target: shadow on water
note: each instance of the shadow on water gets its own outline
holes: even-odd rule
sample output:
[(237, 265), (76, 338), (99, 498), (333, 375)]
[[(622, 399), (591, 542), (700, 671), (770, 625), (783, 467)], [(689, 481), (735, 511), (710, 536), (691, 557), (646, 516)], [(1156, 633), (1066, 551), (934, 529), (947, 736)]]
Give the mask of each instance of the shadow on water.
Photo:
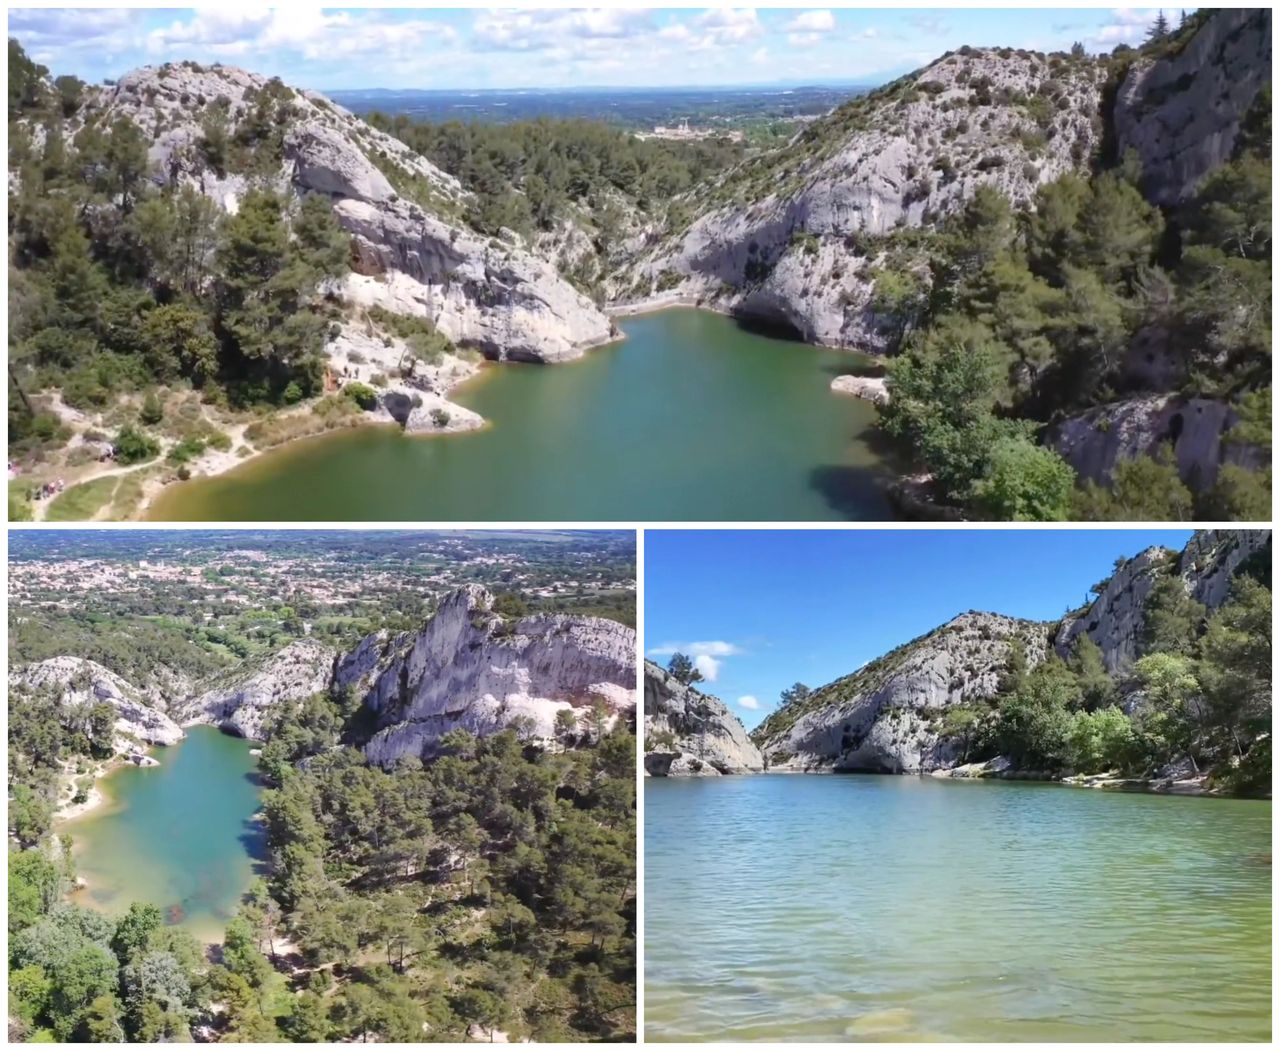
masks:
[[(821, 495), (830, 507), (849, 520), (887, 520), (895, 518), (887, 496), (888, 479), (867, 468), (847, 465), (828, 465), (814, 468), (809, 475), (809, 487)], [(877, 515), (869, 515), (868, 511), (878, 511)]]
[(237, 838), (251, 862), (251, 869), (255, 877), (264, 877), (269, 874), (270, 868), (266, 826), (259, 813), (254, 815), (243, 822)]
[(818, 367), (833, 378), (845, 375), (880, 378), (887, 374), (883, 363), (873, 360), (869, 360), (862, 352), (851, 351), (847, 361), (841, 362), (824, 362)]
[(812, 346), (805, 342), (799, 330), (793, 325), (781, 318), (756, 315), (735, 315), (729, 315), (735, 326), (740, 330), (748, 334), (761, 336), (805, 346)]

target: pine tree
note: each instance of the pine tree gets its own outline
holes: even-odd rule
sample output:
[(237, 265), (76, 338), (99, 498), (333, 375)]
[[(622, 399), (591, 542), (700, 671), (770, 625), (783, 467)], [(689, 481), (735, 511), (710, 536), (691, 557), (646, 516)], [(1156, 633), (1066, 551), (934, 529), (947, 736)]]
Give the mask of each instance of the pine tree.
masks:
[(1166, 39), (1170, 33), (1170, 28), (1169, 21), (1161, 9), (1148, 32), (1147, 39), (1147, 43), (1157, 43)]

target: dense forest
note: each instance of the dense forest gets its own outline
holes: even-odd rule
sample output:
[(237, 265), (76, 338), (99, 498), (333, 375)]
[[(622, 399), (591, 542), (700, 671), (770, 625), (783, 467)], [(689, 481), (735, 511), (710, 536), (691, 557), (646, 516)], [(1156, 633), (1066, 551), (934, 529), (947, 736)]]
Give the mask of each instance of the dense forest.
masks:
[[(147, 139), (127, 117), (111, 120), (84, 111), (85, 86), (73, 77), (58, 77), (49, 88), (48, 71), (30, 60), (16, 41), (9, 40), (9, 353), (11, 449), (58, 442), (61, 423), (55, 414), (33, 408), (27, 392), (57, 388), (68, 407), (101, 409), (122, 392), (141, 392), (180, 381), (200, 390), (205, 402), (223, 405), (292, 404), (323, 390), (323, 344), (337, 309), (319, 294), (322, 282), (346, 273), (350, 238), (337, 225), (327, 200), (313, 196), (295, 204), (268, 188), (249, 190), (235, 214), (223, 214), (214, 202), (190, 185), (157, 187), (148, 176)], [(206, 139), (201, 148), (225, 153), (224, 166), (278, 165), (283, 134), (289, 120), (291, 90), (275, 82), (276, 90), (260, 92), (252, 118), (231, 137)], [(123, 463), (145, 460), (157, 454), (145, 427), (158, 423), (159, 405), (144, 405), (138, 419), (124, 420), (114, 439)], [(200, 434), (191, 440), (218, 441), (217, 434)]]
[(392, 117), (374, 112), (367, 117), (370, 124), (392, 134), (445, 171), (457, 177), (474, 196), (466, 216), (477, 229), (496, 235), (503, 226), (531, 238), (567, 219), (589, 217), (596, 251), (604, 258), (619, 244), (630, 211), (638, 211), (660, 221), (671, 201), (743, 157), (743, 146), (721, 138), (689, 142), (639, 138), (599, 121), (541, 119), (508, 124), (415, 122), (402, 114)]
[(349, 698), (317, 696), (274, 719), (260, 761), (271, 875), (253, 886), (213, 954), (180, 928), (165, 925), (159, 908), (137, 902), (117, 920), (63, 900), (76, 879), (69, 841), (50, 834), (53, 794), (61, 769), (110, 754), (114, 710), (71, 710), (53, 696), (11, 698), (9, 903), (11, 1035), (21, 1040), (106, 1042), (214, 1039), (226, 1041), (454, 1041), (501, 1032), (540, 1040), (635, 1039), (635, 740), (630, 728), (575, 730), (566, 725), (556, 750), (525, 746), (515, 730), (481, 740), (461, 731), (448, 735), (434, 761), (404, 760), (392, 772), (370, 767), (356, 746), (361, 721)]
[[(1037, 443), (1047, 423), (1144, 389), (1127, 377), (1134, 348), (1145, 345), (1175, 363), (1174, 391), (1234, 402), (1240, 419), (1226, 440), (1269, 450), (1271, 415), (1271, 99), (1269, 87), (1258, 94), (1242, 125), (1232, 160), (1208, 176), (1184, 206), (1162, 210), (1146, 202), (1142, 171), (1133, 154), (1096, 158), (1092, 175), (1066, 175), (1040, 187), (1032, 207), (1015, 209), (996, 189), (981, 187), (963, 210), (934, 229), (899, 231), (887, 238), (875, 280), (873, 309), (892, 320), (894, 356), (887, 366), (891, 403), (883, 412), (883, 426), (933, 478), (936, 498), (982, 518), (1031, 520), (1267, 520), (1271, 504), (1271, 468), (1224, 464), (1213, 487), (1185, 484), (1170, 452), (1118, 464), (1111, 487), (1077, 483), (1073, 470), (1054, 451)], [(1201, 22), (1192, 17), (1179, 32), (1157, 27), (1143, 50), (1119, 49), (1107, 60), (1113, 86), (1137, 58), (1158, 56), (1183, 45)]]

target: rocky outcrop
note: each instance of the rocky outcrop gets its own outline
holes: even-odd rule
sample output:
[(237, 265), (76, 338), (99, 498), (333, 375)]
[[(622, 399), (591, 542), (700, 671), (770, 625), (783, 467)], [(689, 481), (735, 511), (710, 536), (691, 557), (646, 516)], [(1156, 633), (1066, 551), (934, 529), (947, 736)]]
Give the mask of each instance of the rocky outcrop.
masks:
[[(232, 212), (251, 184), (262, 180), (292, 195), (322, 194), (332, 202), (337, 219), (352, 235), (357, 275), (372, 279), (346, 286), (352, 298), (431, 319), (454, 343), (478, 347), (491, 357), (547, 362), (567, 360), (614, 336), (609, 320), (550, 265), (518, 245), (480, 236), (459, 218), (468, 196), (456, 181), (396, 139), (377, 130), (318, 93), (297, 91), (279, 82), (239, 69), (186, 62), (135, 70), (96, 94), (87, 108), (88, 120), (104, 123), (127, 116), (150, 138), (149, 163), (154, 181), (192, 185)], [(209, 127), (220, 126), (231, 140), (250, 123), (257, 139), (253, 177), (232, 162), (212, 158), (206, 145)]]
[(757, 772), (764, 768), (763, 757), (736, 716), (719, 700), (679, 681), (656, 664), (646, 660), (644, 670), (644, 695), (645, 773), (654, 776), (708, 776)]
[(876, 405), (888, 405), (890, 398), (885, 377), (858, 376), (860, 375), (839, 375), (830, 382), (830, 389), (834, 392), (844, 394), (871, 402)]
[(773, 768), (901, 773), (920, 773), (950, 767), (964, 758), (964, 739), (947, 732), (943, 721), (947, 709), (994, 697), (1008, 664), (1011, 642), (1021, 641), (1029, 667), (1039, 663), (1048, 654), (1050, 624), (972, 611), (911, 642), (770, 715), (752, 735)]
[(981, 185), (995, 186), (1017, 204), (1029, 203), (1039, 185), (1084, 168), (1101, 131), (1096, 115), (1105, 73), (1101, 63), (1020, 51), (965, 48), (837, 110), (803, 130), (788, 146), (764, 157), (754, 157), (690, 198), (690, 206), (700, 216), (675, 238), (660, 244), (614, 280), (614, 300), (645, 299), (657, 292), (700, 299), (728, 311), (789, 326), (810, 343), (876, 350), (886, 345), (881, 322), (871, 305), (874, 269), (881, 261), (877, 240), (900, 228), (930, 225), (962, 208)]
[(1127, 72), (1117, 93), (1113, 117), (1119, 152), (1133, 148), (1142, 162), (1144, 192), (1156, 203), (1170, 207), (1189, 198), (1206, 175), (1232, 157), (1241, 120), (1271, 76), (1271, 9), (1243, 9), (1218, 9), (1182, 49), (1164, 58), (1137, 60)]
[(1239, 419), (1228, 403), (1202, 398), (1189, 398), (1160, 393), (1108, 404), (1066, 419), (1047, 429), (1046, 444), (1060, 454), (1085, 481), (1108, 482), (1117, 463), (1156, 453), (1170, 445), (1181, 479), (1196, 492), (1212, 487), (1224, 462), (1250, 467), (1263, 466), (1269, 458), (1264, 450), (1232, 442), (1230, 432)]
[(294, 705), (315, 694), (328, 692), (338, 654), (335, 650), (309, 639), (294, 642), (258, 662), (238, 668), (207, 686), (198, 696), (183, 704), (182, 713), (186, 723), (206, 723), (248, 739), (262, 739), (264, 723), (272, 711), (286, 705)]
[(435, 393), (406, 387), (392, 387), (379, 395), (379, 406), (383, 413), (410, 434), (444, 434), (481, 429), (486, 421), (478, 414)]
[(481, 735), (516, 726), (526, 738), (550, 741), (563, 734), (556, 720), (560, 712), (572, 713), (581, 732), (589, 728), (597, 706), (603, 707), (607, 724), (635, 708), (635, 631), (625, 626), (602, 618), (544, 614), (507, 618), (493, 611), (494, 597), (479, 585), (468, 585), (450, 595), (418, 633), (370, 636), (338, 663), (333, 680), (336, 690), (351, 690), (376, 717), (377, 731), (364, 749), (371, 761), (387, 767), (403, 756), (429, 757), (441, 736), (458, 727)]
[(168, 716), (149, 705), (140, 690), (93, 660), (69, 656), (58, 656), (11, 671), (9, 681), (10, 691), (50, 691), (58, 693), (66, 704), (84, 708), (103, 703), (111, 705), (117, 712), (115, 728), (117, 734), (149, 744), (172, 745), (185, 737), (182, 729)]
[[(183, 725), (208, 724), (249, 739), (264, 740), (274, 714), (314, 695), (345, 693), (370, 711), (376, 730), (364, 749), (372, 762), (391, 766), (400, 756), (429, 756), (441, 736), (458, 727), (482, 736), (513, 726), (528, 740), (565, 742), (612, 727), (619, 718), (629, 719), (636, 705), (635, 630), (605, 618), (552, 614), (507, 617), (494, 610), (494, 595), (476, 584), (452, 592), (419, 632), (369, 634), (346, 654), (307, 637), (221, 674), (172, 706)], [(78, 657), (58, 657), (11, 671), (10, 690), (57, 690), (71, 705), (112, 704), (119, 712), (118, 733), (148, 743), (173, 744), (185, 735), (177, 723), (148, 704), (140, 691), (105, 667)], [(566, 729), (561, 713), (573, 715), (572, 725)]]
[(512, 244), (484, 237), (441, 221), (404, 202), (376, 206), (360, 200), (346, 199), (335, 202), (335, 214), (353, 236), (357, 275), (382, 277), (378, 282), (347, 281), (347, 297), (364, 305), (380, 305), (393, 311), (427, 316), (457, 344), (476, 347), (492, 358), (539, 362), (558, 362), (580, 357), (584, 350), (615, 338), (612, 323), (584, 296), (560, 278), (549, 265)]
[(1099, 646), (1107, 670), (1115, 675), (1127, 672), (1140, 655), (1147, 597), (1161, 576), (1176, 575), (1191, 596), (1212, 610), (1227, 600), (1233, 575), (1242, 562), (1257, 553), (1270, 550), (1271, 536), (1268, 530), (1211, 530), (1196, 532), (1181, 553), (1158, 547), (1149, 548), (1118, 566), (1094, 601), (1082, 610), (1067, 615), (1061, 623), (1054, 640), (1055, 650), (1066, 657), (1078, 636), (1084, 634)]

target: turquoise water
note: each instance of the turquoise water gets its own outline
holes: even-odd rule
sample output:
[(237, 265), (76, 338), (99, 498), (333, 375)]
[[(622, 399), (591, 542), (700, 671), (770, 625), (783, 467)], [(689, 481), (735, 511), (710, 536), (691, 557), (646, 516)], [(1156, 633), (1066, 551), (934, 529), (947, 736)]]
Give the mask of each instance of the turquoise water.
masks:
[(874, 445), (875, 410), (867, 403), (829, 391), (833, 376), (868, 368), (867, 358), (749, 332), (730, 318), (685, 308), (621, 320), (627, 339), (566, 365), (496, 365), (454, 395), (491, 422), (483, 431), (440, 437), (411, 437), (391, 427), (347, 430), (292, 444), (255, 458), (225, 475), (168, 486), (148, 512), (152, 520), (347, 520), (438, 521), (813, 520), (893, 518), (882, 490), (888, 474)]
[(1126, 794), (1022, 783), (969, 783), (912, 777), (767, 775), (743, 778), (650, 780), (645, 783), (645, 1026), (650, 1040), (1266, 1041), (1271, 1031), (1271, 806), (1268, 802)]
[(125, 912), (132, 901), (155, 904), (170, 922), (180, 923), (205, 940), (219, 940), (265, 853), (260, 826), (254, 819), (260, 796), (250, 742), (198, 725), (177, 745), (152, 750), (160, 767), (122, 767), (99, 783), (106, 801), (100, 806), (57, 830), (73, 835), (78, 872), (88, 883), (76, 896), (79, 901), (114, 915)]

